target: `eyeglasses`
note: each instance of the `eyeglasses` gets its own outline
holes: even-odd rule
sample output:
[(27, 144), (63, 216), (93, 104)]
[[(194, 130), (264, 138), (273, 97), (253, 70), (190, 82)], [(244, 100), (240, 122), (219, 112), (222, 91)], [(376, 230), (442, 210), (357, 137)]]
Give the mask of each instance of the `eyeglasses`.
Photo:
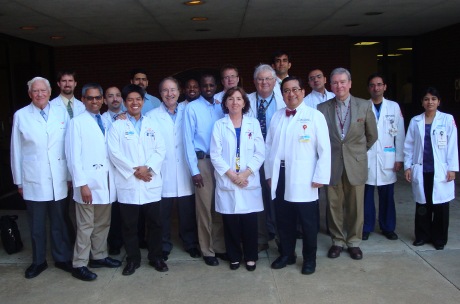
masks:
[(85, 96), (85, 99), (89, 101), (93, 101), (95, 100), (99, 101), (102, 100), (103, 97), (100, 95), (98, 96)]
[(238, 77), (237, 75), (229, 75), (222, 78), (226, 80), (234, 79)]
[(291, 92), (295, 94), (302, 90), (301, 88), (293, 88), (291, 89), (285, 89), (283, 90), (283, 94), (290, 94)]
[(324, 77), (322, 74), (317, 74), (319, 75), (310, 76), (309, 79), (310, 81), (314, 81), (316, 79), (320, 79)]
[(256, 81), (259, 83), (263, 83), (264, 81), (266, 82), (270, 82), (274, 80), (274, 77), (268, 77), (264, 78), (256, 78)]

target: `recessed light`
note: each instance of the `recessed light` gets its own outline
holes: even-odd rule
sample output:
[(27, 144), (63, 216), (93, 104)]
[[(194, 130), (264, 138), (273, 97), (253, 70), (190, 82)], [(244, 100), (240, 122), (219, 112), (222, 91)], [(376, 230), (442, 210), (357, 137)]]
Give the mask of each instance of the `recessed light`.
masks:
[(392, 53), (387, 55), (389, 57), (398, 57), (403, 55), (404, 54), (396, 53)]
[(190, 19), (193, 21), (206, 21), (209, 19), (206, 17), (194, 17)]
[(55, 35), (57, 36), (50, 36), (50, 39), (55, 40), (60, 40), (66, 38), (63, 36), (59, 36)]
[(365, 15), (370, 16), (374, 16), (383, 14), (383, 12), (366, 12)]
[(22, 30), (35, 30), (39, 27), (35, 26), (23, 26), (19, 28)]
[(193, 1), (187, 1), (183, 3), (188, 6), (192, 6), (201, 5), (205, 3), (204, 1), (197, 0)]
[(353, 45), (357, 46), (368, 46), (377, 44), (380, 42), (372, 42), (365, 41), (361, 42), (358, 42)]
[(355, 24), (357, 23), (353, 24), (346, 24), (345, 27), (355, 27), (361, 25), (359, 24)]
[(403, 51), (411, 51), (414, 49), (411, 47), (401, 47), (403, 48), (399, 48), (396, 50)]

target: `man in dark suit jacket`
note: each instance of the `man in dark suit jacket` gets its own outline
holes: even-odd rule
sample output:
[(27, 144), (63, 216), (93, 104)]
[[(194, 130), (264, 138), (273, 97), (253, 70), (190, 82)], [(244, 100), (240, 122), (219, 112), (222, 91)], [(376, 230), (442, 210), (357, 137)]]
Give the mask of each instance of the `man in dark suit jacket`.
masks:
[(377, 139), (378, 135), (375, 117), (372, 111), (372, 107), (369, 101), (354, 97), (350, 94), (351, 84), (351, 73), (345, 68), (335, 68), (331, 74), (331, 88), (336, 97), (318, 105), (318, 110), (324, 114), (328, 125), (331, 144), (331, 156), (332, 162), (330, 183), (327, 188), (328, 206), (328, 222), (333, 243), (328, 253), (328, 258), (337, 258), (343, 249), (344, 244), (348, 247), (348, 251), (352, 259), (361, 260), (363, 255), (359, 247), (362, 239), (362, 233), (364, 218), (364, 189), (367, 178), (368, 165), (367, 160), (367, 151)]

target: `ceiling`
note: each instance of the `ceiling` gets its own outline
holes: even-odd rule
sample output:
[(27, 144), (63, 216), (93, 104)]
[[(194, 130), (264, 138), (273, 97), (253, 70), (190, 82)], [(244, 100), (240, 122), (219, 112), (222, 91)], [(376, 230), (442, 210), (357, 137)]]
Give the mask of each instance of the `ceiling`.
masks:
[[(460, 10), (460, 0), (288, 0), (206, 0), (202, 6), (185, 6), (182, 0), (0, 0), (0, 33), (52, 46), (128, 43), (133, 42), (244, 38), (259, 37), (334, 35), (365, 36), (410, 36), (417, 35), (458, 23)], [(191, 17), (207, 17), (208, 21), (192, 21)], [(21, 30), (21, 26), (36, 26), (36, 30)], [(50, 36), (62, 36), (62, 39), (52, 40)], [(368, 12), (383, 12), (369, 17)]]

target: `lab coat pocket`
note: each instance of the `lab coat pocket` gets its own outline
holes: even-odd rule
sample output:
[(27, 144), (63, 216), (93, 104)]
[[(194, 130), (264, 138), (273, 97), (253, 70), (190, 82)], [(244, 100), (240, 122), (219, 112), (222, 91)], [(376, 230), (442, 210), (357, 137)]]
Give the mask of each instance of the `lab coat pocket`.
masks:
[(87, 170), (86, 173), (87, 177), (88, 187), (92, 190), (100, 190), (107, 189), (108, 187), (108, 176), (107, 171), (103, 170)]
[(384, 157), (383, 164), (385, 169), (393, 169), (395, 164), (396, 156), (395, 152), (390, 152), (384, 151)]
[(146, 186), (145, 184), (146, 189), (153, 189), (158, 188), (162, 186), (162, 179), (161, 175), (159, 175), (153, 174), (152, 180), (151, 181), (146, 183)]
[(23, 169), (23, 182), (34, 183), (35, 183), (39, 184), (42, 180), (46, 179), (46, 176), (44, 176), (45, 172), (48, 172), (48, 170), (45, 170), (40, 167), (41, 163), (41, 162), (32, 157), (26, 158), (28, 157), (24, 157), (23, 164), (22, 163)]
[(439, 172), (437, 173), (435, 173), (434, 180), (434, 182), (447, 182), (447, 163), (442, 163), (435, 169), (439, 169)]
[(223, 176), (218, 176), (218, 174), (215, 175), (216, 179), (216, 187), (220, 189), (228, 191), (232, 191), (235, 190), (235, 186), (231, 180), (224, 174)]
[(260, 183), (260, 179), (259, 174), (258, 172), (254, 172), (254, 174), (251, 174), (248, 178), (248, 186), (244, 189), (251, 190), (256, 189), (261, 187)]

